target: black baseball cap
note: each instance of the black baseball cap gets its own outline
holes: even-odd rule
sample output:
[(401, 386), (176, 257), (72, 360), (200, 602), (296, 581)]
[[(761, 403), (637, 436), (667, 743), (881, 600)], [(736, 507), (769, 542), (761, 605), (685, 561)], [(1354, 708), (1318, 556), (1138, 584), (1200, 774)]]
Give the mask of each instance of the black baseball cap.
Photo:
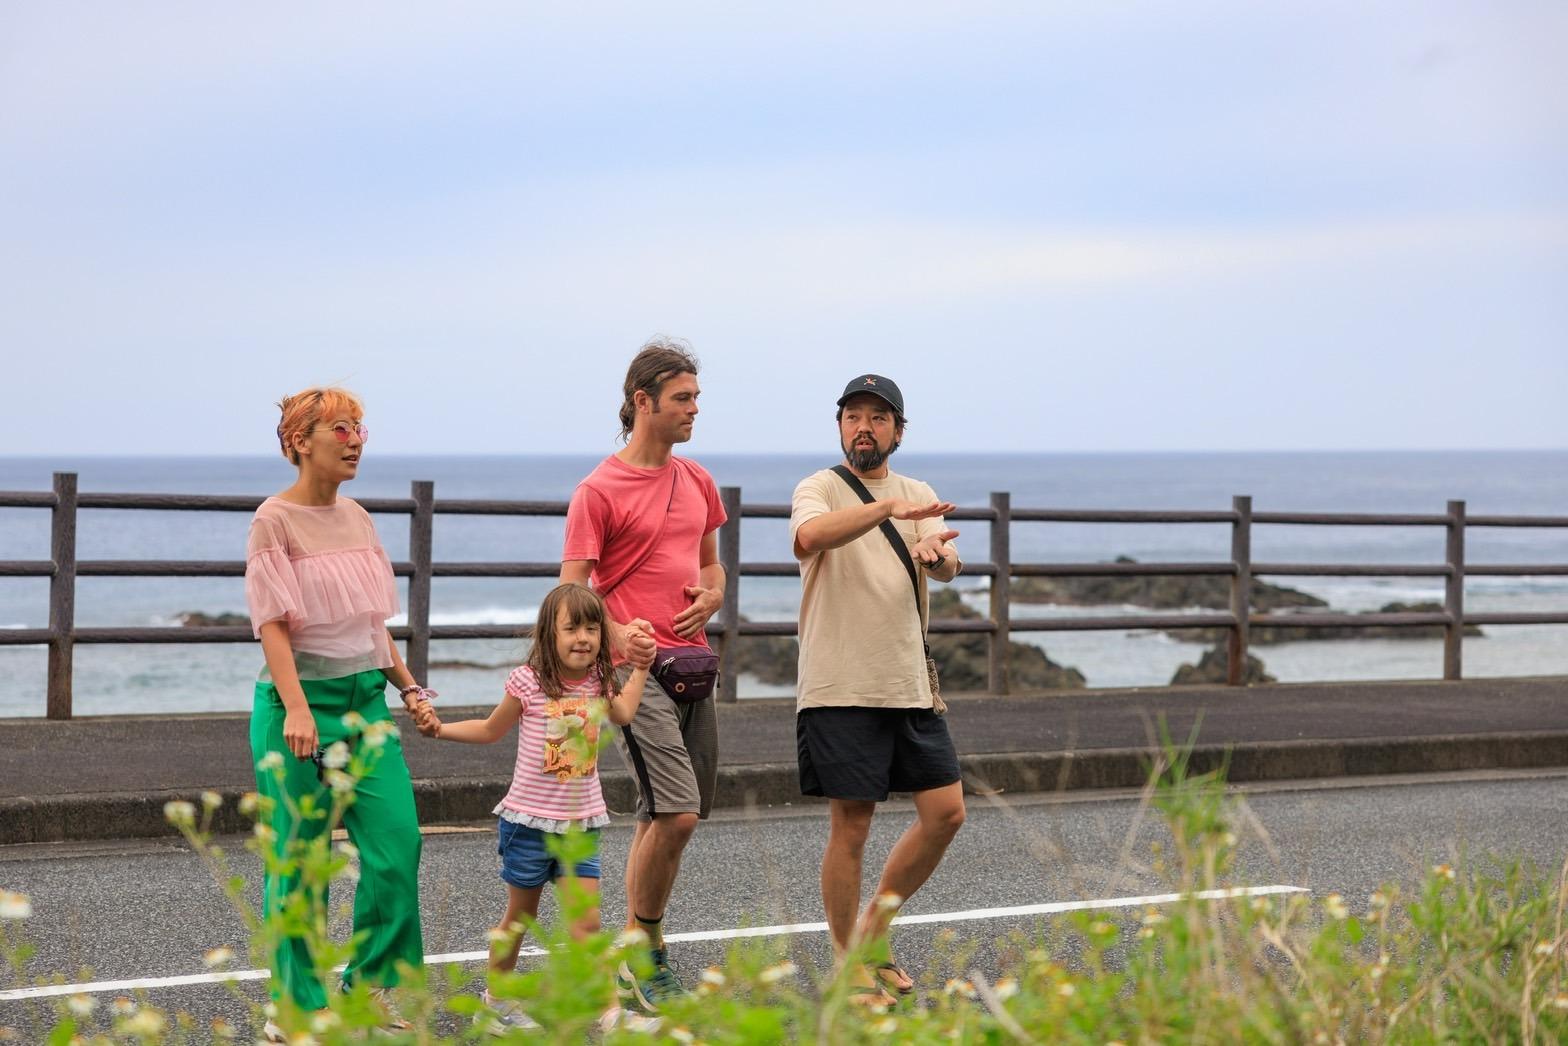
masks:
[(900, 389), (891, 379), (875, 374), (864, 374), (853, 379), (847, 384), (843, 393), (837, 401), (837, 406), (842, 407), (846, 401), (857, 394), (868, 393), (883, 399), (891, 406), (898, 417), (903, 417), (905, 412), (903, 399)]

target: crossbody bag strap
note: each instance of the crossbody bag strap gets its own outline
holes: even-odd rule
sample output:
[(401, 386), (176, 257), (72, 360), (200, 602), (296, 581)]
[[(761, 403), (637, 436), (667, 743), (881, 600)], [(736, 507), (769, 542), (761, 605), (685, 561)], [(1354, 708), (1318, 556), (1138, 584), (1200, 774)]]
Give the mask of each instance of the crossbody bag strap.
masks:
[(626, 570), (607, 587), (596, 592), (602, 599), (606, 599), (611, 592), (645, 564), (662, 541), (664, 534), (667, 529), (670, 511), (673, 506), (673, 499), (678, 475), (675, 471), (676, 466), (672, 457), (671, 466), (672, 478), (669, 498), (666, 509), (666, 514), (661, 524), (658, 535), (651, 541), (643, 553), (632, 566)]
[[(903, 538), (890, 519), (881, 522), (879, 528), (890, 544), (904, 566), (911, 581), (913, 594), (916, 602), (917, 620), (919, 616), (919, 582), (915, 565)], [(851, 470), (843, 465), (835, 465), (832, 470), (864, 503), (871, 504), (877, 500)]]

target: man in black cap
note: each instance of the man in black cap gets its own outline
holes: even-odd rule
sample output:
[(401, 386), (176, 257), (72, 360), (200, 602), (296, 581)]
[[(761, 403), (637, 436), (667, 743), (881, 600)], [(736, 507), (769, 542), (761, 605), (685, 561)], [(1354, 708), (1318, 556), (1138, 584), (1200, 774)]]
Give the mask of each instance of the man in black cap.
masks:
[[(965, 816), (957, 757), (928, 674), (925, 641), (928, 578), (950, 582), (962, 566), (943, 516), (953, 509), (926, 484), (890, 471), (887, 461), (900, 445), (906, 424), (903, 396), (893, 380), (867, 373), (851, 380), (838, 400), (838, 424), (844, 464), (807, 476), (793, 492), (790, 533), (803, 580), (797, 701), (797, 743), (802, 793), (830, 799), (830, 834), (821, 869), (822, 895), (836, 952), (868, 943), (882, 963), (850, 971), (855, 1001), (875, 1006), (892, 1004), (889, 991), (908, 994), (915, 985), (906, 971), (882, 951), (894, 913), (932, 874)], [(861, 857), (875, 808), (892, 791), (912, 793), (918, 816), (890, 851), (873, 902), (860, 912)]]

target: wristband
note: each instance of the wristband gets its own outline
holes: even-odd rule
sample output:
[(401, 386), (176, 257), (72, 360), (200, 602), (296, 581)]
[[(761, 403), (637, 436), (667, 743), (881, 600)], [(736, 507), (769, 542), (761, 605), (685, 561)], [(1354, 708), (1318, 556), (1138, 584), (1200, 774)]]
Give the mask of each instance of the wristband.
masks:
[(420, 701), (428, 702), (439, 695), (437, 691), (427, 688), (415, 683), (403, 688), (399, 689), (399, 696), (405, 699), (411, 694), (417, 694)]

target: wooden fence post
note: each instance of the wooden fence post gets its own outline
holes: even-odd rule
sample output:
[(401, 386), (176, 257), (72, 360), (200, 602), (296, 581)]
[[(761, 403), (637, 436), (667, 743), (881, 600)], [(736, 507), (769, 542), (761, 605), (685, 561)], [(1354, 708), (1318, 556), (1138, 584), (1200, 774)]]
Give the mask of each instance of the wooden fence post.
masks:
[(51, 555), (53, 570), (50, 586), (49, 619), (50, 636), (47, 661), (46, 718), (67, 720), (72, 717), (73, 694), (74, 614), (76, 571), (77, 495), (77, 473), (55, 472), (53, 480), (55, 500), (51, 522)]
[(719, 701), (726, 703), (737, 702), (739, 674), (735, 667), (738, 648), (740, 613), (742, 493), (740, 486), (726, 486), (720, 488), (721, 499), (727, 518), (720, 528), (718, 537), (720, 562), (725, 572), (725, 585), (722, 608), (722, 628), (719, 651), (722, 659), (727, 659), (727, 686), (720, 686)]
[(1464, 600), (1466, 501), (1450, 499), (1447, 503), (1447, 521), (1446, 562), (1448, 572), (1445, 583), (1445, 610), (1449, 619), (1445, 627), (1443, 679), (1448, 680), (1462, 679), (1462, 648), (1464, 628)]
[(411, 517), (409, 537), (412, 572), (408, 582), (408, 623), (410, 632), (407, 644), (406, 664), (416, 681), (428, 685), (433, 532), (433, 481), (415, 481), (411, 482), (411, 496), (414, 502), (414, 509)]
[(1236, 570), (1231, 579), (1230, 608), (1234, 623), (1228, 634), (1228, 648), (1227, 685), (1245, 685), (1249, 647), (1250, 617), (1252, 500), (1250, 496), (1233, 496), (1233, 510), (1237, 516), (1232, 526), (1231, 557)]
[(990, 617), (995, 627), (990, 637), (988, 689), (991, 693), (1000, 695), (1010, 693), (1010, 676), (1008, 658), (1010, 647), (1010, 585), (1011, 575), (1010, 534), (1011, 516), (1009, 492), (991, 492), (990, 502), (994, 515), (990, 525), (990, 559), (995, 569), (990, 588)]

